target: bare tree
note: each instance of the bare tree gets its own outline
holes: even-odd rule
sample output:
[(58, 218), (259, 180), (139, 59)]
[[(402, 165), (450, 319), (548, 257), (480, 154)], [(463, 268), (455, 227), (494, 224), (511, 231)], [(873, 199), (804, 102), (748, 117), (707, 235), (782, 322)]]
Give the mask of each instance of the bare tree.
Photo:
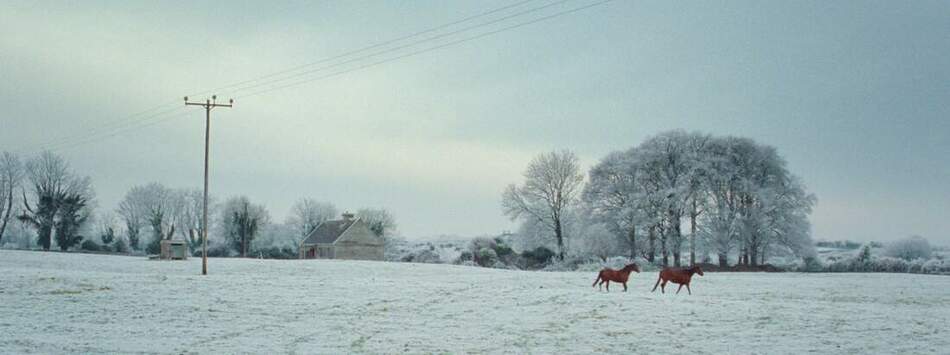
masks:
[(502, 206), (505, 214), (513, 220), (522, 219), (532, 219), (538, 222), (554, 234), (559, 249), (558, 254), (559, 259), (564, 260), (564, 232), (563, 219), (566, 213), (576, 202), (576, 195), (583, 182), (583, 176), (580, 172), (578, 157), (571, 151), (560, 151), (542, 154), (532, 160), (524, 174), (525, 182), (522, 186), (509, 185), (503, 193), (502, 200)]
[(246, 257), (248, 251), (251, 243), (261, 229), (270, 222), (269, 214), (264, 206), (251, 203), (247, 197), (243, 196), (229, 198), (224, 205), (222, 220), (222, 224), (225, 230), (226, 236), (232, 244), (240, 253), (241, 257)]
[(301, 198), (295, 202), (291, 209), (291, 213), (287, 220), (286, 224), (293, 226), (296, 229), (300, 236), (305, 237), (311, 233), (318, 225), (333, 218), (338, 215), (338, 210), (332, 203), (326, 202), (321, 202), (311, 198)]
[(14, 208), (15, 191), (19, 186), (23, 178), (23, 165), (17, 156), (8, 152), (4, 152), (0, 159), (0, 244), (2, 244), (2, 239), (6, 230), (12, 212)]
[(126, 193), (117, 210), (117, 214), (121, 217), (122, 221), (125, 225), (129, 246), (131, 250), (139, 250), (140, 232), (146, 225), (146, 212), (140, 200), (142, 197), (141, 187), (136, 186)]

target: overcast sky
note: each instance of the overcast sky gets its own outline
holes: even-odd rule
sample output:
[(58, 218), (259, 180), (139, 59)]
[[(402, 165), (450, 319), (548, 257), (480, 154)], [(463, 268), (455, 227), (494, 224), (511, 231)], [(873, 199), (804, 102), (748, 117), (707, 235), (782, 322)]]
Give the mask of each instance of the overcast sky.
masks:
[[(305, 196), (333, 202), (343, 211), (365, 206), (389, 208), (396, 217), (402, 234), (410, 238), (449, 234), (468, 236), (515, 229), (500, 211), (500, 193), (506, 184), (517, 182), (532, 156), (555, 149), (574, 149), (587, 169), (610, 151), (628, 148), (659, 132), (677, 128), (746, 137), (775, 146), (820, 200), (812, 218), (815, 239), (889, 240), (917, 233), (943, 244), (950, 242), (946, 226), (950, 196), (950, 1), (735, 1), (723, 2), (615, 1), (428, 52), (328, 77), (332, 74), (595, 3), (590, 0), (534, 0), (463, 23), (304, 69), (313, 72), (284, 83), (320, 78), (300, 85), (247, 96), (270, 85), (242, 91), (218, 89), (219, 98), (236, 97), (235, 108), (213, 111), (211, 192), (220, 197), (241, 194), (266, 205), (275, 219), (283, 220), (294, 200)], [(523, 1), (432, 1), (170, 2), (0, 2), (0, 150), (33, 154), (53, 144), (78, 172), (92, 176), (101, 209), (113, 209), (130, 186), (156, 181), (172, 187), (201, 187), (204, 122), (200, 107), (183, 108), (180, 97), (305, 65)], [(505, 17), (509, 19), (360, 60), (361, 56)], [(155, 107), (155, 114), (176, 109), (163, 116), (131, 115)]]

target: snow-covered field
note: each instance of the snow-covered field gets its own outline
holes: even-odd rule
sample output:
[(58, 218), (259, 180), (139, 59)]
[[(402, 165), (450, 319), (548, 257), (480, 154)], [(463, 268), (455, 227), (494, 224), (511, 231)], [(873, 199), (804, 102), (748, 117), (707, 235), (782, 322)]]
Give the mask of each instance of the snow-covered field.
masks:
[(200, 277), (200, 258), (179, 262), (148, 261), (144, 258), (0, 250), (0, 352), (9, 353), (403, 353), (768, 353), (949, 353), (950, 343), (950, 277), (898, 274), (709, 273), (693, 280), (693, 295), (649, 293), (657, 273), (634, 274), (627, 294), (612, 286), (610, 294), (591, 289), (594, 273), (525, 272), (442, 265), (344, 261), (302, 261), (210, 259), (210, 276)]

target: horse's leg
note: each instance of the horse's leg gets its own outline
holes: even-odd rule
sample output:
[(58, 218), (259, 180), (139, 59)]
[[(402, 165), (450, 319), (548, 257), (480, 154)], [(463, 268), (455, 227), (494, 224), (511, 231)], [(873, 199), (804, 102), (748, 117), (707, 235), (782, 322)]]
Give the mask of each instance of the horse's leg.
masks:
[(680, 284), (676, 292), (677, 295), (681, 290), (684, 284)]
[(626, 282), (621, 283), (623, 284), (624, 292), (627, 292), (627, 286)]
[(651, 291), (651, 292), (655, 292), (655, 290), (659, 285), (662, 279), (661, 277), (658, 277), (658, 279), (656, 283)]
[(689, 284), (687, 282), (686, 286), (688, 291), (689, 296), (690, 294), (691, 296), (691, 292)]
[(605, 279), (604, 281), (606, 284), (606, 289), (609, 293), (609, 284), (610, 280)]
[(667, 280), (663, 280), (663, 281), (660, 286), (661, 286), (661, 292), (665, 294), (665, 285), (667, 284)]

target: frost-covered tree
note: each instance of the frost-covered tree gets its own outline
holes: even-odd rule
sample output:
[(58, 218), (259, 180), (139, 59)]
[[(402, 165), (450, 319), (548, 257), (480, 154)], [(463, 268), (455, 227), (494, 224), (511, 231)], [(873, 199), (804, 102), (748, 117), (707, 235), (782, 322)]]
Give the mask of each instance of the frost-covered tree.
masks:
[(397, 226), (394, 217), (388, 210), (381, 208), (363, 208), (357, 211), (356, 216), (368, 224), (370, 229), (379, 237), (388, 238), (392, 236), (396, 231)]
[(623, 236), (618, 236), (615, 232), (611, 232), (609, 227), (603, 223), (589, 222), (575, 225), (570, 235), (574, 245), (571, 249), (575, 252), (582, 255), (592, 255), (597, 257), (604, 261), (613, 256), (621, 255), (625, 241)]
[(85, 238), (79, 234), (82, 227), (91, 217), (91, 209), (86, 207), (89, 202), (83, 194), (79, 193), (69, 193), (62, 197), (57, 204), (57, 217), (54, 223), (56, 240), (58, 245), (63, 252), (69, 248), (80, 243)]
[[(188, 188), (186, 189), (176, 189), (173, 193), (172, 213), (174, 216), (175, 230), (188, 242), (189, 248), (193, 251), (200, 249), (202, 245), (202, 238), (203, 232), (202, 228), (204, 199), (203, 190), (196, 188)], [(208, 210), (209, 218), (213, 218), (218, 212), (219, 206), (214, 195), (209, 195), (208, 200)]]
[(906, 260), (909, 261), (917, 259), (929, 259), (932, 253), (932, 249), (928, 240), (920, 236), (912, 236), (888, 244), (885, 249), (885, 255)]
[(177, 194), (172, 190), (159, 183), (152, 183), (145, 185), (132, 187), (126, 194), (119, 206), (118, 212), (125, 222), (131, 249), (137, 249), (141, 240), (141, 230), (148, 228), (150, 238), (145, 250), (149, 253), (158, 253), (161, 240), (170, 238), (174, 235), (175, 227), (176, 207), (180, 206)]
[(625, 241), (631, 258), (639, 256), (637, 229), (645, 220), (643, 215), (642, 194), (639, 177), (641, 167), (634, 152), (612, 152), (589, 171), (589, 180), (582, 193), (582, 198), (592, 220), (599, 223)]
[(119, 217), (113, 212), (107, 212), (97, 216), (96, 232), (99, 236), (100, 240), (105, 247), (113, 243), (119, 236), (121, 228), (121, 225), (119, 221)]
[(49, 250), (52, 244), (53, 231), (57, 232), (57, 241), (62, 240), (63, 244), (59, 247), (64, 250), (75, 243), (79, 231), (92, 213), (95, 197), (90, 178), (81, 176), (71, 171), (67, 162), (61, 157), (50, 152), (45, 152), (26, 162), (26, 179), (29, 187), (23, 194), (24, 211), (18, 218), (36, 230), (39, 243), (44, 250)]
[(14, 203), (16, 195), (15, 191), (20, 186), (24, 173), (23, 165), (18, 157), (12, 153), (4, 152), (0, 158), (0, 245), (2, 245), (2, 241), (15, 206)]
[[(685, 224), (689, 226), (689, 264), (697, 261), (697, 245), (718, 254), (720, 264), (726, 265), (730, 254), (738, 253), (740, 263), (755, 265), (764, 262), (769, 252), (794, 253), (802, 257), (815, 254), (811, 243), (808, 217), (816, 201), (815, 197), (807, 192), (801, 180), (789, 172), (784, 161), (773, 147), (759, 144), (750, 139), (733, 137), (713, 137), (705, 134), (673, 131), (659, 134), (628, 150), (611, 153), (589, 171), (590, 181), (584, 190), (583, 199), (593, 221), (607, 226), (608, 230), (625, 237), (635, 255), (639, 249), (644, 257), (652, 262), (658, 253), (663, 264), (679, 265), (684, 259), (681, 254), (687, 244), (682, 228)], [(637, 239), (637, 232), (644, 236)], [(709, 256), (699, 255), (700, 260)]]
[(295, 202), (291, 209), (290, 215), (287, 219), (286, 224), (293, 226), (297, 231), (297, 235), (304, 238), (312, 232), (318, 225), (335, 217), (338, 215), (338, 210), (332, 203), (326, 202), (322, 202), (312, 198), (301, 198)]
[(739, 263), (753, 265), (764, 263), (769, 247), (784, 247), (803, 257), (813, 254), (808, 217), (816, 200), (814, 196), (808, 193), (800, 179), (789, 172), (784, 161), (773, 147), (761, 145), (747, 138), (726, 137), (711, 141), (707, 146), (707, 172), (703, 177), (709, 211), (702, 221), (706, 223), (702, 233), (717, 250), (720, 264), (725, 266), (729, 252), (735, 250), (739, 253)]
[(646, 189), (647, 199), (654, 200), (652, 214), (659, 218), (661, 234), (661, 248), (664, 266), (669, 264), (668, 258), (672, 256), (674, 266), (679, 266), (682, 260), (681, 255), (683, 244), (682, 223), (693, 196), (699, 193), (694, 185), (698, 164), (701, 160), (697, 153), (692, 150), (698, 134), (676, 130), (662, 133), (648, 139), (638, 147), (644, 167), (648, 172), (645, 176), (648, 181)]
[(228, 199), (225, 203), (222, 211), (221, 222), (222, 226), (225, 232), (225, 236), (233, 248), (239, 252), (241, 257), (246, 257), (253, 241), (263, 227), (270, 223), (270, 216), (266, 209), (263, 205), (254, 204), (245, 196), (238, 196)]
[(569, 151), (557, 151), (543, 154), (533, 159), (524, 173), (525, 182), (522, 186), (508, 185), (502, 196), (502, 206), (505, 214), (513, 220), (534, 220), (551, 232), (557, 243), (559, 259), (563, 260), (565, 252), (564, 247), (564, 229), (563, 218), (575, 204), (584, 178), (580, 171), (578, 159), (574, 153)]

